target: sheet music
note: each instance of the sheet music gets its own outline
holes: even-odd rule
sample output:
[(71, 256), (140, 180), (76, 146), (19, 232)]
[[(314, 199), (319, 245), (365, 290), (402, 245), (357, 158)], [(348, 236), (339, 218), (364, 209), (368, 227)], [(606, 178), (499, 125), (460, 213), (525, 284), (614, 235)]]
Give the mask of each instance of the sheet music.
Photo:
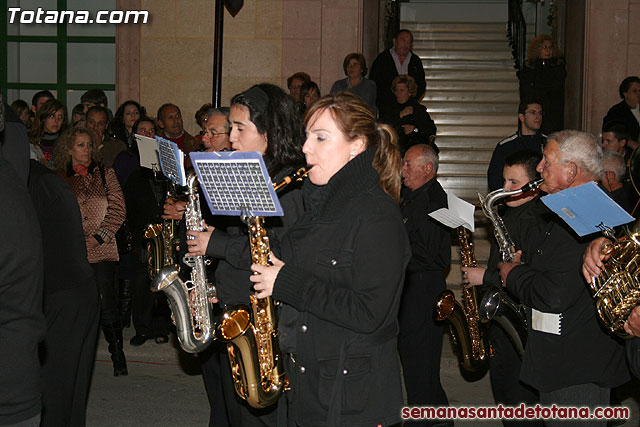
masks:
[(542, 202), (550, 209), (564, 220), (580, 237), (600, 231), (606, 227), (611, 228), (631, 222), (635, 219), (615, 202), (594, 182), (591, 181), (582, 185), (570, 188), (542, 197)]
[(283, 216), (282, 208), (276, 195), (261, 154), (256, 152), (191, 152), (190, 156), (198, 178), (199, 183), (212, 213), (218, 215), (240, 215), (247, 214), (253, 216)]
[(176, 143), (156, 135), (157, 146), (161, 169), (164, 175), (173, 182), (178, 185), (182, 186), (186, 186), (186, 179), (184, 165), (184, 154), (178, 147)]
[(463, 226), (473, 233), (475, 230), (474, 213), (475, 209), (474, 205), (459, 198), (450, 191), (446, 191), (447, 194), (448, 208), (442, 208), (428, 214), (436, 220), (451, 228), (455, 228)]
[(140, 166), (148, 168), (156, 171), (160, 171), (160, 162), (158, 154), (158, 147), (157, 143), (155, 139), (140, 135), (136, 134), (134, 136), (136, 140), (140, 157)]

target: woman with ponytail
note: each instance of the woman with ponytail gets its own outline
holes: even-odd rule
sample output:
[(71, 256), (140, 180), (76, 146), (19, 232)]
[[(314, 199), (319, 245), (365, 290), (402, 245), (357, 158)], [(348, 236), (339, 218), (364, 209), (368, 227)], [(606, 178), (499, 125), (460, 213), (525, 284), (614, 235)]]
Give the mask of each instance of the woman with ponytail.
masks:
[(397, 353), (397, 318), (401, 290), (410, 250), (398, 204), (401, 179), (401, 159), (394, 130), (385, 125), (378, 125), (369, 107), (353, 94), (343, 92), (322, 98), (309, 109), (305, 116), (307, 135), (303, 150), (310, 168), (309, 179), (303, 186), (305, 212), (280, 240), (279, 258), (271, 255), (272, 266), (253, 265), (251, 278), (258, 298), (271, 295), (282, 303), (279, 318), (279, 339), (291, 388), (279, 402), (288, 408), (279, 410), (279, 417), (286, 412), (288, 426), (323, 425), (392, 425), (399, 422), (402, 403), (400, 368)]

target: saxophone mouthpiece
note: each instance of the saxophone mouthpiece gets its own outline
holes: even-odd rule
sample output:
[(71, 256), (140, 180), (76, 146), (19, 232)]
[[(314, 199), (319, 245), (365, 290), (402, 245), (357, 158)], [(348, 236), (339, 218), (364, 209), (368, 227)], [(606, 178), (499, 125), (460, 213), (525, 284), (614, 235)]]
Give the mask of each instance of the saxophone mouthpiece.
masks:
[(520, 190), (523, 194), (530, 191), (534, 191), (539, 188), (540, 185), (544, 182), (544, 178), (540, 178), (540, 179), (532, 181), (524, 185)]

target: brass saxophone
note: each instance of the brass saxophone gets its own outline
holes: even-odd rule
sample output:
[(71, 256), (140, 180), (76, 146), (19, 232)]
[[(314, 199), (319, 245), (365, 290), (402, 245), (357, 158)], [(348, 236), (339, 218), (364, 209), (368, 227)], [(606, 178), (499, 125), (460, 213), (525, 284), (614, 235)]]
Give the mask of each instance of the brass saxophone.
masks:
[[(151, 280), (161, 271), (163, 267), (172, 266), (178, 267), (175, 254), (177, 253), (178, 241), (176, 234), (176, 222), (171, 219), (166, 219), (161, 223), (153, 224), (149, 224), (145, 230), (144, 237), (148, 240), (147, 251), (149, 253), (148, 264), (149, 273)], [(175, 198), (175, 186), (170, 182), (171, 188), (167, 191), (166, 198)]]
[[(457, 356), (462, 370), (470, 375), (483, 371), (487, 368), (490, 355), (490, 348), (484, 326), (479, 320), (477, 305), (477, 297), (475, 287), (468, 287), (462, 286), (462, 304), (456, 300), (453, 292), (447, 289), (439, 295), (434, 308), (434, 316), (436, 320), (450, 322), (451, 333), (457, 350)], [(475, 267), (476, 263), (471, 235), (467, 229), (459, 226), (458, 231), (462, 267)]]
[(640, 301), (640, 220), (637, 220), (631, 227), (623, 226), (623, 236), (611, 244), (605, 245), (602, 250), (603, 254), (611, 256), (605, 261), (601, 273), (590, 285), (591, 290), (593, 294), (598, 315), (604, 326), (612, 332), (623, 338), (630, 338), (623, 327), (631, 312)]
[[(509, 338), (519, 356), (523, 356), (527, 338), (527, 320), (524, 306), (514, 300), (505, 292), (497, 287), (493, 286), (486, 291), (481, 301), (479, 308), (480, 320), (484, 322), (495, 320), (503, 329)], [(478, 194), (485, 216), (491, 221), (494, 233), (501, 256), (502, 262), (513, 262), (516, 254), (516, 247), (502, 219), (497, 213), (494, 207), (495, 203), (504, 198), (536, 190), (544, 180), (540, 179), (531, 182), (516, 190), (497, 189), (484, 197)]]
[[(216, 335), (219, 340), (226, 342), (235, 390), (252, 408), (265, 408), (275, 403), (288, 385), (278, 341), (276, 308), (272, 297), (260, 298), (250, 295), (251, 308), (244, 305), (235, 305), (223, 313), (216, 328)], [(248, 226), (252, 263), (269, 266), (270, 245), (262, 217), (243, 217)], [(295, 180), (302, 180), (307, 174), (306, 168), (301, 168), (292, 175), (287, 177), (280, 183), (273, 187), (277, 190)]]
[[(176, 328), (177, 337), (181, 346), (186, 352), (193, 353), (201, 352), (209, 346), (214, 338), (213, 332), (215, 327), (213, 309), (210, 299), (216, 297), (216, 291), (214, 286), (210, 284), (207, 277), (205, 256), (190, 256), (186, 255), (182, 261), (191, 268), (191, 280), (185, 283), (179, 276), (179, 270), (175, 265), (165, 266), (153, 279), (151, 286), (153, 292), (163, 291), (169, 300)], [(188, 202), (185, 212), (185, 218), (187, 231), (203, 231), (197, 180), (196, 174), (192, 172), (187, 178), (187, 186)]]

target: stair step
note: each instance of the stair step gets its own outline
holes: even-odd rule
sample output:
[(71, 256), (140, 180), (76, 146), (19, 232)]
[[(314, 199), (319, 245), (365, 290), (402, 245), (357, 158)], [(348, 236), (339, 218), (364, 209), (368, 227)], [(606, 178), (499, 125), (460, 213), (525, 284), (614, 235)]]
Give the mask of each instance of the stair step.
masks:
[(429, 100), (426, 106), (429, 113), (507, 113), (514, 114), (517, 110), (517, 102), (466, 102), (462, 103), (453, 101), (441, 101)]
[(488, 189), (486, 176), (486, 172), (484, 175), (474, 174), (476, 175), (462, 176), (452, 176), (446, 175), (438, 176), (438, 180), (446, 190), (450, 190), (457, 196), (474, 204), (478, 202), (477, 193), (486, 194), (488, 193)]
[(407, 22), (402, 24), (402, 28), (406, 28), (414, 32), (427, 31), (460, 33), (461, 32), (470, 32), (474, 33), (481, 32), (506, 32), (507, 27), (505, 23), (498, 23), (492, 22), (488, 23), (478, 22), (433, 22), (429, 23)]
[(477, 91), (487, 91), (491, 90), (498, 91), (519, 91), (519, 86), (518, 81), (512, 78), (501, 81), (462, 80), (433, 80), (427, 79), (427, 90), (454, 90)]
[(494, 137), (498, 141), (504, 137), (504, 135), (509, 135), (509, 132), (513, 130), (513, 126), (502, 126), (492, 125), (488, 126), (468, 125), (460, 126), (462, 125), (442, 125), (437, 127), (437, 133), (438, 137), (449, 136), (459, 136)]
[(455, 90), (441, 91), (432, 90), (428, 88), (423, 99), (427, 103), (428, 109), (432, 101), (471, 102), (504, 102), (517, 104), (519, 101), (519, 91), (455, 91)]
[(479, 81), (502, 81), (515, 79), (517, 83), (516, 72), (513, 67), (502, 69), (464, 69), (452, 68), (450, 63), (450, 66), (433, 70), (425, 68), (425, 73), (428, 87), (431, 80), (456, 80)]
[(464, 39), (460, 40), (442, 39), (421, 39), (423, 40), (414, 39), (413, 50), (416, 54), (421, 55), (421, 51), (437, 49), (441, 51), (504, 51), (511, 52), (508, 41), (505, 35), (503, 33), (500, 38), (489, 40), (475, 40)]
[(414, 50), (415, 52), (423, 61), (428, 60), (465, 61), (497, 61), (501, 64), (503, 60), (510, 65), (513, 61), (511, 51), (500, 48), (499, 50), (445, 50), (438, 48), (434, 49), (426, 49)]
[(500, 31), (490, 32), (457, 32), (441, 31), (428, 32), (420, 31), (413, 31), (414, 41), (414, 47), (419, 43), (430, 41), (455, 42), (467, 41), (468, 42), (504, 42), (507, 40), (507, 34), (505, 29)]
[[(504, 135), (499, 138), (491, 137), (479, 137), (475, 135), (465, 136), (449, 136), (437, 135), (436, 142), (440, 150), (457, 149), (463, 150), (466, 149), (479, 149), (494, 150), (498, 142), (504, 138)], [(512, 134), (512, 132), (506, 135)]]
[(485, 60), (481, 59), (477, 60), (440, 59), (430, 59), (425, 57), (421, 57), (422, 62), (425, 69), (449, 69), (454, 68), (469, 69), (487, 71), (496, 71), (509, 70), (514, 68), (514, 64), (513, 59), (510, 58), (501, 60)]
[(444, 125), (485, 125), (516, 126), (516, 119), (513, 114), (502, 113), (490, 114), (468, 114), (458, 113), (454, 114), (448, 113), (429, 113), (432, 119), (433, 119), (437, 126)]
[(465, 173), (472, 173), (476, 175), (482, 176), (486, 176), (488, 167), (488, 163), (480, 163), (464, 161), (453, 163), (440, 163), (438, 170), (438, 173), (444, 176), (449, 175), (454, 175), (462, 169), (464, 169)]
[(474, 163), (480, 163), (484, 164), (485, 172), (492, 156), (493, 150), (489, 149), (461, 150), (450, 150), (441, 148), (439, 156), (440, 165), (449, 164), (449, 163), (454, 164), (459, 168), (461, 164)]

